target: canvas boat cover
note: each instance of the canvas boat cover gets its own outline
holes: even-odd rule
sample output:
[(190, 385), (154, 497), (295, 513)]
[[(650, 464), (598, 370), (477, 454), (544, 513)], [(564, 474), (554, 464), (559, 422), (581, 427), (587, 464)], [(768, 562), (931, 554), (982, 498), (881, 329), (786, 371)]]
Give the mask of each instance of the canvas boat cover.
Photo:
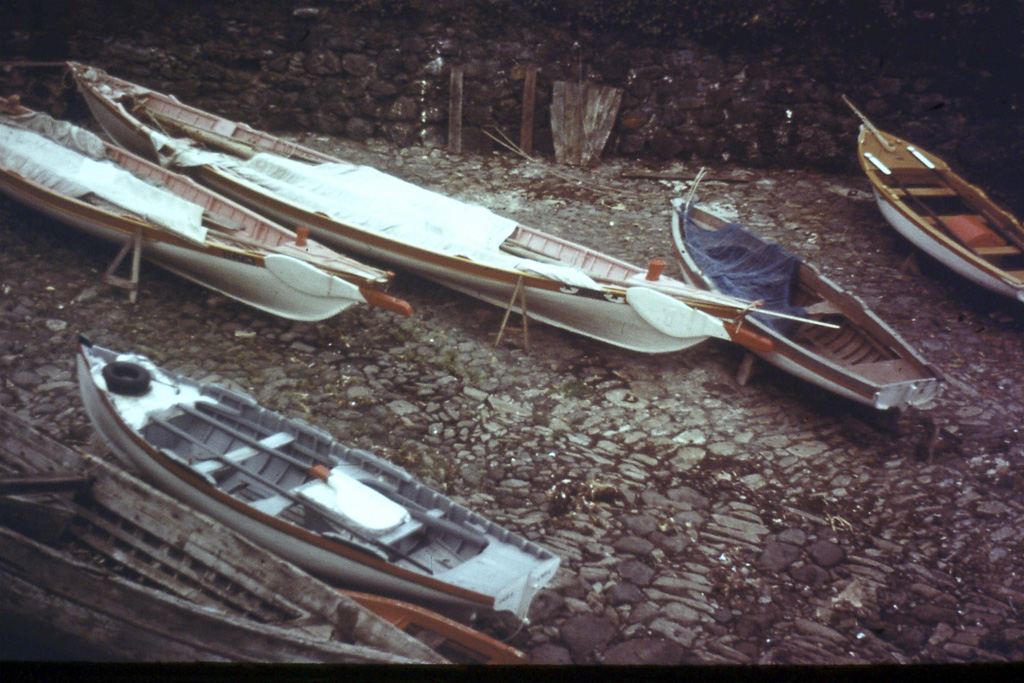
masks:
[(424, 249), (465, 258), (497, 267), (538, 274), (572, 286), (596, 289), (601, 288), (590, 276), (577, 268), (522, 258), (500, 251), (500, 247), (518, 225), (515, 221), (497, 215), (482, 206), (466, 203), (426, 189), (369, 167), (346, 163), (309, 164), (272, 154), (260, 153), (245, 161), (224, 153), (202, 150), (154, 131), (151, 142), (165, 162), (174, 167), (211, 166), (236, 178), (306, 209), (322, 213), (342, 223)]
[(95, 134), (66, 122), (59, 121), (39, 112), (23, 115), (0, 118), (0, 168), (16, 173), (24, 178), (65, 196), (79, 198), (91, 193), (133, 214), (195, 242), (202, 243), (206, 236), (206, 229), (202, 224), (202, 207), (145, 181), (105, 158), (105, 145)]
[[(706, 230), (697, 225), (690, 216), (690, 206), (686, 205), (680, 212), (684, 239), (687, 252), (706, 277), (721, 292), (747, 301), (761, 301), (763, 309), (806, 318), (805, 308), (791, 305), (790, 301), (801, 260), (777, 245), (765, 242), (738, 224), (731, 223), (717, 230)], [(785, 335), (796, 323), (784, 318), (763, 315), (753, 312), (759, 322)]]

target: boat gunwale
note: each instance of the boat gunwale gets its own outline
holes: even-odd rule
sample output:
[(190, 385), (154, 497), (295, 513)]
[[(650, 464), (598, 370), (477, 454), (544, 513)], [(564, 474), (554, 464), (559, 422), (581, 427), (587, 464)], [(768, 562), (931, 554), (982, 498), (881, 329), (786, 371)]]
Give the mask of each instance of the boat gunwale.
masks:
[(252, 265), (261, 265), (264, 254), (257, 250), (206, 241), (199, 243), (182, 237), (128, 213), (115, 213), (101, 206), (51, 190), (8, 169), (0, 169), (0, 182), (11, 186), (11, 190), (34, 198), (39, 203), (28, 205), (35, 211), (43, 211), (45, 206), (121, 233), (129, 239), (138, 229), (142, 229), (143, 242), (162, 244), (208, 254), (212, 256), (231, 258), (220, 252), (229, 252), (257, 260)]

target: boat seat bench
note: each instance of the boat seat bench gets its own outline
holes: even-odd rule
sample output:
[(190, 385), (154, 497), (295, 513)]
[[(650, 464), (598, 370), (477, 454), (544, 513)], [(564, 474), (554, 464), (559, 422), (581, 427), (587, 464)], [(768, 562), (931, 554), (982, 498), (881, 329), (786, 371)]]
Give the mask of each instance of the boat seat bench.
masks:
[(826, 300), (820, 301), (805, 307), (805, 310), (808, 315), (838, 315), (842, 314), (842, 310), (833, 303)]
[(947, 187), (923, 186), (925, 187), (905, 187), (901, 189), (894, 189), (894, 193), (898, 196), (905, 196), (910, 195), (920, 197), (952, 197), (957, 196), (955, 191)]
[(983, 247), (975, 247), (974, 250), (979, 256), (1010, 256), (1017, 255), (1022, 253), (1020, 249), (1012, 245), (1003, 245), (1005, 246)]
[[(212, 478), (214, 474), (225, 468), (229, 467), (223, 460), (238, 464), (260, 452), (260, 450), (253, 446), (246, 445), (223, 454), (222, 459), (212, 458), (195, 463), (192, 467), (202, 475)], [(284, 432), (277, 432), (258, 441), (264, 447), (270, 449), (280, 448), (294, 441), (294, 436)]]
[(882, 382), (912, 381), (919, 378), (915, 371), (912, 364), (901, 359), (891, 359), (876, 362), (859, 364), (857, 368), (859, 373), (869, 379)]

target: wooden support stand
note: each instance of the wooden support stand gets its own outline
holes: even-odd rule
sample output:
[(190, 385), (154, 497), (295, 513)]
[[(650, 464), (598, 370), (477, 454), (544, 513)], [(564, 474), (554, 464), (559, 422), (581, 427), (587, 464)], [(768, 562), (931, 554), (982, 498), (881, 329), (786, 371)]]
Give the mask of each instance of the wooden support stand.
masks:
[(744, 356), (738, 369), (736, 378), (738, 383), (742, 386), (745, 386), (749, 381), (754, 371), (757, 358), (754, 354), (747, 352)]
[[(132, 304), (136, 303), (137, 297), (140, 267), (142, 244), (142, 228), (138, 228), (124, 245), (114, 260), (107, 269), (102, 277), (103, 282), (109, 285), (129, 290), (129, 300)], [(115, 271), (127, 255), (130, 250), (132, 254), (131, 275), (128, 279), (114, 275)]]
[(509, 317), (511, 313), (518, 295), (522, 319), (522, 327), (524, 350), (529, 354), (528, 319), (528, 315), (524, 284), (523, 284), (523, 275), (519, 275), (516, 284), (506, 310), (498, 333), (493, 346), (497, 346), (501, 341), (503, 337)]

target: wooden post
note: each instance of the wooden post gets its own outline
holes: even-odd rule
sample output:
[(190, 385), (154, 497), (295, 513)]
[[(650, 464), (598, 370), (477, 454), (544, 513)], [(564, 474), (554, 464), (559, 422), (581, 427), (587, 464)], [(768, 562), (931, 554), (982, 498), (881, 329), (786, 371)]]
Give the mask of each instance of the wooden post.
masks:
[[(132, 304), (136, 303), (139, 279), (142, 244), (142, 227), (136, 229), (130, 238), (121, 249), (102, 277), (102, 281), (113, 286), (129, 290), (129, 300)], [(132, 253), (131, 274), (129, 279), (116, 276), (114, 272), (128, 254), (130, 249)]]
[(455, 154), (462, 154), (462, 117), (463, 95), (463, 84), (464, 66), (453, 66), (451, 70), (449, 116), (449, 129), (448, 152)]
[(533, 134), (536, 94), (537, 66), (525, 66), (525, 74), (523, 94), (523, 106), (520, 139), (520, 147), (524, 153), (528, 155), (532, 153)]

